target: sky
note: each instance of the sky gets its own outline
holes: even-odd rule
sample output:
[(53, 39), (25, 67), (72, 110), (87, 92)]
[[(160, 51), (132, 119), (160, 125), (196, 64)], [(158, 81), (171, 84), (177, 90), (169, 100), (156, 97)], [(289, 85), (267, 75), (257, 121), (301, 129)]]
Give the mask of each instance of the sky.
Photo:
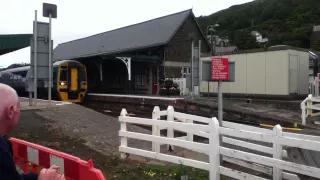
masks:
[[(195, 16), (208, 15), (229, 7), (233, 5), (240, 4), (252, 1), (253, 0), (227, 0), (223, 1), (213, 0), (163, 0), (159, 1), (137, 0), (118, 0), (114, 1), (100, 0), (49, 0), (45, 1), (35, 0), (0, 0), (0, 34), (31, 34), (33, 31), (33, 21), (35, 17), (35, 10), (37, 10), (38, 21), (49, 22), (48, 18), (42, 17), (42, 2), (57, 4), (58, 10), (57, 19), (52, 19), (52, 38), (54, 42), (54, 47), (61, 43), (88, 36), (118, 28), (145, 21), (192, 8)], [(14, 63), (30, 63), (30, 47), (0, 56), (0, 67), (6, 67)]]

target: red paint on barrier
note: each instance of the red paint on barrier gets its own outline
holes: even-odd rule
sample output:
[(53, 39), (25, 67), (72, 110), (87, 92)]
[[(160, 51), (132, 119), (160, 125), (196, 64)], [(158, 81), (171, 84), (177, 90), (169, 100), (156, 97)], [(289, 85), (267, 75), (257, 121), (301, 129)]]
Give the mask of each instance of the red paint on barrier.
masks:
[(32, 157), (34, 158), (38, 158), (39, 164), (32, 163), (31, 171), (38, 173), (38, 167), (45, 168), (49, 168), (52, 163), (51, 162), (50, 156), (54, 155), (55, 156), (63, 159), (64, 169), (64, 174), (67, 180), (107, 180), (99, 169), (93, 168), (92, 160), (87, 162), (80, 159), (80, 158), (48, 148), (35, 144), (25, 141), (13, 138), (9, 139), (12, 143), (14, 157), (16, 165), (20, 165), (19, 161), (22, 161), (22, 168), (25, 173), (29, 172), (29, 165), (30, 161), (28, 158), (28, 148), (34, 149), (38, 151), (38, 157)]

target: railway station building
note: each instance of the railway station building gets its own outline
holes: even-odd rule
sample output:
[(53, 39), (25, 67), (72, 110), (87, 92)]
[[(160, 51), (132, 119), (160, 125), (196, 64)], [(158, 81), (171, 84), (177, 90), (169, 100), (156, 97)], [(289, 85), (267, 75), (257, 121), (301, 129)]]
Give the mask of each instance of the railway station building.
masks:
[(190, 67), (191, 51), (191, 44), (193, 39), (194, 47), (198, 47), (199, 40), (201, 40), (201, 53), (206, 53), (210, 52), (210, 45), (202, 32), (196, 19), (191, 9), (162, 17), (161, 17), (144, 22), (105, 32), (87, 37), (60, 44), (54, 50), (54, 61), (69, 59), (79, 61), (87, 67), (88, 87), (88, 92), (93, 93), (155, 94), (159, 94), (159, 83), (166, 78), (181, 78), (183, 70)]

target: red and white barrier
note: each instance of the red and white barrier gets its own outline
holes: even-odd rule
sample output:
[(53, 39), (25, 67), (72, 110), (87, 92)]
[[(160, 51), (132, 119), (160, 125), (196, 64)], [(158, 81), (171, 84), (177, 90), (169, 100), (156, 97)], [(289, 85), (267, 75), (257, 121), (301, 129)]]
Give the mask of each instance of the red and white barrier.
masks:
[(73, 180), (105, 180), (105, 178), (100, 170), (93, 167), (92, 160), (87, 161), (89, 162), (84, 161), (77, 157), (48, 148), (21, 140), (13, 138), (9, 139), (12, 143), (14, 157), (16, 165), (21, 166), (22, 161), (22, 169), (25, 173), (29, 171), (31, 167), (33, 173), (38, 173), (41, 168), (48, 168), (52, 165), (60, 166), (60, 173), (65, 175), (66, 179)]

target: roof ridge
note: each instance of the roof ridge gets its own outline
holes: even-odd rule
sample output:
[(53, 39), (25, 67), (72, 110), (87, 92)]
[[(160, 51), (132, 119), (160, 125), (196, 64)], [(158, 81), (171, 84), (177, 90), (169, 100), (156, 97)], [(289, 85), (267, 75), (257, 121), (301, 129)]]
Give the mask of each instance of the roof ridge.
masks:
[(66, 42), (58, 44), (56, 47), (56, 48), (60, 45), (69, 43), (84, 39), (90, 38), (96, 36), (118, 30), (123, 29), (134, 26), (146, 23), (152, 21), (164, 18), (171, 16), (172, 16), (182, 13), (189, 11), (192, 11), (192, 9), (188, 9), (186, 10), (185, 10), (171, 14), (159, 17), (145, 21), (134, 24), (129, 25), (122, 27), (107, 31), (96, 34), (89, 36), (81, 38)]

